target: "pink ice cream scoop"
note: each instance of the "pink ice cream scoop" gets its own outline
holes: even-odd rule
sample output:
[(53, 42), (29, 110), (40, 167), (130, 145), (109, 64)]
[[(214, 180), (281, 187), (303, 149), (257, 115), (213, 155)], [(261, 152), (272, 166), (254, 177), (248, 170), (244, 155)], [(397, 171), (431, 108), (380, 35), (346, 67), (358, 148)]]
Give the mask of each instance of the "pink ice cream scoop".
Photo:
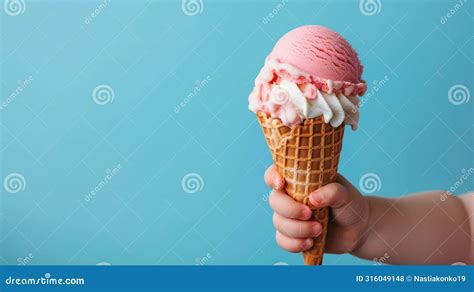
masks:
[(280, 118), (285, 125), (290, 126), (302, 123), (304, 119), (314, 118), (323, 115), (325, 122), (337, 127), (343, 123), (350, 125), (355, 129), (359, 120), (357, 96), (363, 95), (367, 88), (365, 81), (361, 79), (363, 68), (355, 51), (349, 43), (338, 33), (328, 28), (315, 25), (309, 25), (296, 28), (283, 35), (266, 59), (265, 63), (256, 79), (254, 88), (249, 96), (249, 109), (254, 112), (262, 111), (273, 118)]
[(334, 81), (344, 81), (352, 83), (360, 83), (363, 67), (360, 62), (357, 54), (348, 42), (340, 35), (336, 32), (326, 27), (315, 25), (309, 25), (297, 28), (285, 34), (276, 44), (269, 58), (291, 65), (311, 75), (311, 76)]

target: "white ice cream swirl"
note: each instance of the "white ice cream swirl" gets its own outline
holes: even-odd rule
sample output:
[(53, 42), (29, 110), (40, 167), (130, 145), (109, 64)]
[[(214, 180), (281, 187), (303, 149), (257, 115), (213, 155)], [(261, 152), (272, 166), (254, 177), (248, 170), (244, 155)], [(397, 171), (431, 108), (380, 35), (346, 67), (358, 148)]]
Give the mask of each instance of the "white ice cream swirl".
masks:
[(305, 85), (302, 86), (282, 78), (279, 82), (272, 84), (268, 100), (264, 101), (259, 104), (250, 104), (250, 109), (256, 111), (263, 106), (268, 109), (268, 111), (272, 117), (280, 118), (285, 125), (292, 125), (306, 119), (318, 117), (322, 115), (326, 123), (330, 123), (334, 127), (339, 127), (343, 122), (347, 125), (351, 125), (354, 130), (357, 128), (359, 118), (358, 105), (359, 102), (357, 97), (347, 97), (340, 93), (326, 93), (319, 90), (315, 86), (310, 87)]

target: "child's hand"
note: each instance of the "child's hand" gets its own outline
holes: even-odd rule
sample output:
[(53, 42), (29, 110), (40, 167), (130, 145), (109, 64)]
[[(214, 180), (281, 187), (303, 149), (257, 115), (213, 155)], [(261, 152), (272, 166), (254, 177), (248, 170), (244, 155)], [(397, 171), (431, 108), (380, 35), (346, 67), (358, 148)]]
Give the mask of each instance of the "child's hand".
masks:
[[(369, 213), (369, 207), (366, 200), (355, 187), (350, 184), (344, 177), (338, 175), (337, 181), (321, 188), (311, 194), (309, 200), (316, 208), (330, 207), (330, 215), (325, 253), (344, 253), (353, 252), (362, 242), (365, 237)], [(276, 229), (276, 240), (280, 247), (291, 252), (301, 252), (312, 247), (314, 238), (320, 235), (322, 228), (318, 222), (308, 220), (312, 214), (311, 209), (303, 204), (295, 201), (284, 191), (284, 180), (278, 173), (272, 164), (265, 173), (265, 181), (273, 190), (269, 198), (270, 206), (274, 211), (273, 222)]]

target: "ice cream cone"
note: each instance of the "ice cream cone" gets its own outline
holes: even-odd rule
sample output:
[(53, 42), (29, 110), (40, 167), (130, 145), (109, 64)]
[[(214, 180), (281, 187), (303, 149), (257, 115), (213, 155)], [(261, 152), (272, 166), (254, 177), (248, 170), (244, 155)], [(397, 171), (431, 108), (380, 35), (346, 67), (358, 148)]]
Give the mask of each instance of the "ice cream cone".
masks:
[[(319, 188), (336, 180), (339, 160), (343, 139), (344, 123), (335, 128), (325, 122), (322, 116), (305, 120), (302, 124), (291, 127), (285, 126), (279, 118), (271, 118), (265, 113), (259, 110), (257, 117), (261, 126), (278, 172), (283, 176), (286, 182), (285, 188), (288, 194), (297, 201), (312, 207), (309, 201), (309, 194)], [(326, 241), (329, 212), (328, 208), (316, 209), (312, 208), (313, 212), (312, 220), (320, 222), (323, 228), (321, 235), (315, 238), (313, 247), (303, 253), (305, 265), (321, 265)]]
[(309, 206), (313, 211), (313, 220), (319, 221), (323, 227), (323, 233), (314, 239), (314, 246), (303, 253), (305, 265), (321, 265), (327, 236), (329, 209), (315, 209), (309, 202), (309, 194), (319, 188), (336, 180), (345, 124), (350, 125), (353, 130), (357, 129), (359, 119), (358, 96), (362, 96), (368, 88), (362, 77), (363, 67), (355, 50), (340, 34), (326, 27), (315, 25), (305, 25), (289, 31), (280, 38), (266, 58), (263, 66), (255, 79), (255, 84), (248, 98), (248, 108), (257, 115), (278, 172), (283, 176), (286, 182), (285, 188), (288, 194), (296, 200)]

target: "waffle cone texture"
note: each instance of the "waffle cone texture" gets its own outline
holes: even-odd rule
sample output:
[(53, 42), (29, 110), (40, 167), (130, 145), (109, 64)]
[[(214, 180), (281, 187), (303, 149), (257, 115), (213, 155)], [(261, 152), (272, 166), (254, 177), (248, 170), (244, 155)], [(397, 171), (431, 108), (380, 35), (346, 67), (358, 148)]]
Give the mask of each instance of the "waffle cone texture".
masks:
[[(311, 207), (309, 200), (309, 194), (319, 188), (336, 180), (339, 160), (342, 147), (344, 124), (336, 128), (324, 122), (323, 116), (305, 120), (302, 124), (291, 127), (285, 126), (279, 118), (268, 117), (264, 112), (258, 112), (257, 117), (262, 129), (278, 172), (285, 178), (285, 188), (288, 194), (295, 200)], [(303, 253), (304, 265), (321, 265), (326, 241), (329, 216), (329, 208), (323, 208), (317, 209), (313, 208), (312, 220), (320, 222), (323, 228), (321, 235), (315, 238), (313, 247)]]

